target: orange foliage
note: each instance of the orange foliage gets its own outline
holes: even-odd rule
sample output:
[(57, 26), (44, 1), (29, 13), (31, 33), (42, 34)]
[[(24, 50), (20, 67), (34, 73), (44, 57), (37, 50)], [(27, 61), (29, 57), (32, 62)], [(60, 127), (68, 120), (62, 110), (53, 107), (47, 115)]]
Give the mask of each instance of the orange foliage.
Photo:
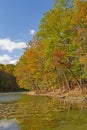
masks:
[(62, 51), (58, 49), (55, 49), (52, 54), (53, 54), (53, 58), (57, 60), (61, 60), (62, 57), (63, 59), (66, 53), (65, 51)]
[(81, 42), (81, 43), (85, 42), (86, 39), (85, 39), (87, 36), (86, 31), (87, 33), (87, 1), (84, 2), (80, 0), (78, 0), (77, 4), (76, 5), (76, 10), (73, 16), (73, 21), (72, 21), (74, 24), (74, 28), (77, 30), (75, 30), (77, 34), (75, 38), (74, 39), (75, 42), (77, 43)]
[(73, 21), (74, 24), (79, 23), (83, 23), (81, 24), (86, 25), (87, 23), (87, 1), (83, 2), (80, 0), (78, 0), (77, 4), (76, 5), (77, 10), (74, 15), (73, 20)]

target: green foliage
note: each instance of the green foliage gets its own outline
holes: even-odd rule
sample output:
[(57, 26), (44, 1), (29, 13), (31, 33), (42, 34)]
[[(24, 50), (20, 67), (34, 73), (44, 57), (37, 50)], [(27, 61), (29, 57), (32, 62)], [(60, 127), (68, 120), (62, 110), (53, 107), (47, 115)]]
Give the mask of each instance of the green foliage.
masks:
[[(67, 0), (55, 0), (54, 4), (54, 8), (44, 14), (43, 18), (41, 20), (38, 31), (34, 38), (34, 40), (29, 43), (24, 53), (19, 60), (19, 61), (16, 66), (15, 71), (15, 75), (17, 78), (18, 85), (24, 88), (35, 90), (39, 90), (43, 89), (49, 90), (53, 89), (53, 91), (60, 86), (68, 87), (69, 91), (71, 88), (71, 84), (69, 83), (73, 82), (72, 85), (78, 86), (81, 90), (81, 79), (87, 78), (87, 39), (86, 41), (87, 35), (87, 1), (82, 1), (78, 0), (76, 3), (75, 0), (71, 0), (69, 3)], [(7, 69), (8, 71), (8, 66)]]

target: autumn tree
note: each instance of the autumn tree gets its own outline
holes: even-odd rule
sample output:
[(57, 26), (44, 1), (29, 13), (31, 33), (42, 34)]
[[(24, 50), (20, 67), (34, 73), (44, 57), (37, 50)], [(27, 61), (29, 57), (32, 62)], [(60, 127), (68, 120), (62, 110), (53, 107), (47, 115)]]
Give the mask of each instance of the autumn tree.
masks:
[[(43, 68), (44, 70), (43, 65), (43, 59), (42, 54), (43, 50), (40, 50), (44, 48), (42, 48), (42, 44), (41, 46), (38, 42), (37, 44), (32, 42), (31, 46), (28, 48), (27, 49), (23, 55), (20, 59), (16, 66), (15, 70), (15, 74), (17, 77), (18, 84), (22, 87), (26, 88), (27, 89), (34, 90), (38, 91), (40, 87), (40, 84), (42, 83), (40, 83), (43, 77), (42, 78)], [(38, 44), (38, 47), (37, 45)]]
[(87, 57), (87, 43), (86, 39), (87, 35), (87, 1), (76, 0), (71, 0), (70, 2), (66, 0), (55, 0), (54, 3), (54, 7), (50, 11), (46, 12), (41, 20), (38, 31), (34, 37), (32, 41), (30, 41), (26, 48), (24, 53), (19, 60), (19, 61), (16, 66), (15, 71), (15, 76), (17, 77), (17, 81), (20, 86), (24, 88), (30, 89), (38, 91), (39, 90), (45, 89), (48, 91), (52, 90), (55, 91), (55, 89), (59, 88), (59, 87), (70, 90), (78, 86), (81, 91), (82, 89), (82, 81), (83, 79), (87, 79), (87, 61), (86, 63)]

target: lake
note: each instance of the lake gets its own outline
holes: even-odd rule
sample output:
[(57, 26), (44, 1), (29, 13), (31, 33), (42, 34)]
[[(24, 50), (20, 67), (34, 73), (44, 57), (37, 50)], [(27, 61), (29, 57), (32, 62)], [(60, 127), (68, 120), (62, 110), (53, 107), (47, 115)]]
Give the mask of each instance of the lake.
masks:
[[(18, 93), (1, 93), (0, 96), (0, 130), (10, 130), (10, 129), (7, 128), (9, 125), (9, 124), (13, 123), (16, 127), (13, 129), (11, 129), (12, 130), (87, 130), (87, 109), (85, 108), (83, 103), (81, 103), (75, 104), (71, 102), (67, 103), (64, 100), (50, 99), (48, 97), (40, 96), (31, 96), (17, 92)], [(6, 126), (7, 127), (2, 126), (4, 123), (4, 126), (6, 122), (7, 123)]]

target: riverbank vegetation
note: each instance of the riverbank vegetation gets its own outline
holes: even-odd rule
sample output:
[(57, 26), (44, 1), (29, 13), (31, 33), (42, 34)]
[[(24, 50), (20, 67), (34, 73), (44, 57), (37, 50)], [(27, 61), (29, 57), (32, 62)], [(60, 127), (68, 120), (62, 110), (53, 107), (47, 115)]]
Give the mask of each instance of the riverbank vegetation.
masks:
[(55, 92), (55, 90), (60, 88), (61, 89), (70, 91), (71, 90), (76, 88), (77, 86), (82, 92), (87, 86), (87, 1), (80, 1), (82, 0), (66, 2), (68, 1), (66, 0), (55, 0), (54, 5), (54, 9), (53, 7), (50, 11), (46, 12), (41, 20), (39, 27), (39, 29), (32, 41), (30, 41), (24, 53), (20, 58), (16, 66), (15, 71), (15, 76), (17, 77), (17, 81), (20, 87), (22, 87), (31, 90), (42, 92), (52, 91)]
[(35, 91), (37, 92), (44, 93), (51, 91), (55, 92), (55, 91), (59, 89), (65, 92), (70, 91), (76, 88), (82, 92), (86, 93), (87, 81), (87, 1), (85, 0), (81, 0), (73, 1), (75, 0), (70, 0), (70, 2), (67, 2), (67, 0), (55, 0), (54, 3), (54, 7), (44, 14), (43, 18), (41, 20), (38, 31), (34, 37), (33, 40), (29, 42), (26, 49), (24, 53), (20, 58), (15, 68), (14, 74), (17, 80), (18, 85), (22, 88)]

